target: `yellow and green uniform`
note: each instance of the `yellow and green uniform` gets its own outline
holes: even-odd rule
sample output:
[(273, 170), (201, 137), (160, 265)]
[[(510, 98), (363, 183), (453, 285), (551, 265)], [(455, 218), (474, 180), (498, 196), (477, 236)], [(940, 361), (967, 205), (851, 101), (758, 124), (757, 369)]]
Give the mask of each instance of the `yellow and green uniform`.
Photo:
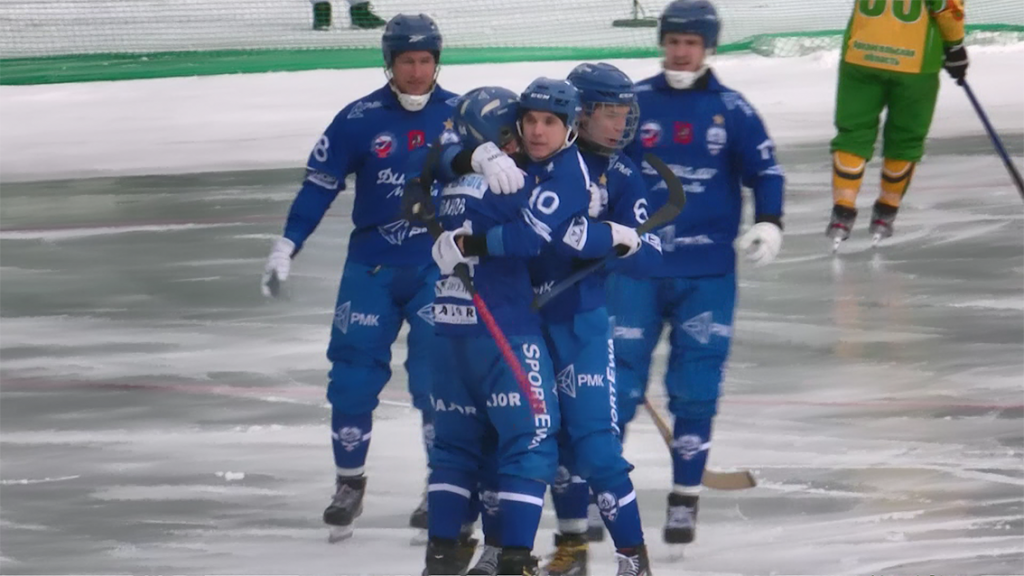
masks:
[(835, 203), (853, 208), (865, 164), (872, 157), (882, 111), (887, 108), (888, 112), (883, 132), (883, 153), (886, 163), (883, 173), (883, 201), (897, 207), (913, 172), (913, 166), (923, 155), (924, 143), (933, 117), (939, 86), (939, 72), (943, 67), (945, 46), (962, 42), (964, 37), (964, 0), (857, 0), (845, 33), (838, 82), (835, 122), (838, 133), (830, 144), (834, 159), (833, 188)]

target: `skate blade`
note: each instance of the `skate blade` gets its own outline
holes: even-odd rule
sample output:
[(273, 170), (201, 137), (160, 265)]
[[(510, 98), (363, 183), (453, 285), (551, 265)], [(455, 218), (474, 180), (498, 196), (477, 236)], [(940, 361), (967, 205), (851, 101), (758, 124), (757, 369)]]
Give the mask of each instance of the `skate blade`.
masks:
[(843, 241), (841, 238), (833, 238), (832, 251), (833, 254), (836, 254), (838, 251), (840, 246)]
[(346, 540), (352, 537), (354, 533), (352, 526), (335, 526), (330, 528), (330, 531), (328, 537), (328, 543), (333, 544)]
[(872, 236), (872, 247), (876, 249), (884, 238), (883, 234), (877, 233)]
[(416, 532), (410, 540), (410, 545), (415, 546), (422, 546), (426, 545), (429, 539), (428, 532), (429, 531), (420, 529), (416, 531)]

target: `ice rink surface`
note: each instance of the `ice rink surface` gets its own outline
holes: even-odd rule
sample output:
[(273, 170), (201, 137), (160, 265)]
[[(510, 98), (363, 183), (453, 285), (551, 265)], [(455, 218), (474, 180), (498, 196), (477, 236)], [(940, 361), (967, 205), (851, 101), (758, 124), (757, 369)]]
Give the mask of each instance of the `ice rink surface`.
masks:
[[(0, 88), (0, 361), (0, 571), (6, 573), (419, 574), (424, 550), (409, 543), (416, 531), (404, 527), (424, 485), (418, 415), (408, 406), (401, 343), (394, 348), (395, 375), (376, 416), (365, 511), (353, 540), (329, 546), (320, 516), (332, 489), (324, 349), (350, 224), (351, 196), (342, 194), (295, 264), (286, 301), (265, 301), (257, 289), (262, 263), (295, 192), (307, 152), (337, 108), (380, 85), (379, 71), (354, 71)], [(741, 297), (732, 356), (711, 456), (712, 468), (752, 468), (761, 486), (736, 493), (704, 492), (698, 540), (683, 551), (659, 542), (670, 472), (668, 455), (653, 425), (642, 414), (631, 427), (627, 446), (656, 574), (1024, 574), (1024, 207), (962, 92), (945, 80), (932, 138), (889, 243), (871, 250), (862, 219), (853, 239), (834, 258), (822, 234), (830, 205), (828, 153), (836, 56), (825, 54), (796, 59), (720, 58), (723, 81), (742, 90), (760, 111), (777, 142), (789, 182), (785, 245), (778, 261), (767, 268), (741, 268)], [(1019, 165), (1024, 154), (1024, 49), (1012, 47), (976, 50), (970, 79)], [(534, 76), (564, 74), (572, 63), (446, 68), (440, 78), (450, 90), (497, 82), (519, 90)], [(611, 544), (593, 546), (594, 576), (613, 572)], [(866, 210), (878, 192), (878, 161), (871, 163), (859, 204)], [(550, 552), (554, 512), (546, 511), (536, 551)], [(655, 62), (624, 62), (635, 79), (652, 72)], [(650, 389), (661, 400), (660, 368)]]

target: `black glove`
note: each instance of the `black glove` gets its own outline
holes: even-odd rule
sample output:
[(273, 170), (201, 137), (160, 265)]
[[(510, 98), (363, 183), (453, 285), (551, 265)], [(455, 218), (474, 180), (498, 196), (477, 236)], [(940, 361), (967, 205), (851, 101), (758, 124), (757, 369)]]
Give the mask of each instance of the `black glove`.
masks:
[(968, 56), (964, 46), (961, 42), (960, 44), (945, 47), (945, 56), (944, 67), (951, 77), (958, 81), (964, 80), (969, 62)]

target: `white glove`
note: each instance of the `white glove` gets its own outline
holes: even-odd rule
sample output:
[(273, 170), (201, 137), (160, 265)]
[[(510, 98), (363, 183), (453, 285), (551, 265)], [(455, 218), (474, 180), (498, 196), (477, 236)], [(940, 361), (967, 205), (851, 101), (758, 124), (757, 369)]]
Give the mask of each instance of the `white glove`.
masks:
[(628, 257), (636, 253), (641, 248), (641, 240), (634, 228), (626, 226), (613, 222), (607, 221), (606, 224), (610, 226), (614, 247), (623, 246), (627, 251), (619, 256), (623, 258)]
[(269, 256), (266, 262), (261, 284), (261, 289), (264, 296), (271, 297), (278, 296), (279, 287), (281, 283), (287, 280), (290, 270), (291, 258), (295, 248), (294, 242), (282, 236), (275, 241)]
[(512, 194), (518, 191), (525, 185), (525, 174), (516, 166), (515, 161), (503, 152), (493, 142), (486, 142), (475, 149), (471, 157), (471, 166), (474, 171), (484, 176), (491, 191), (497, 194)]
[(433, 245), (431, 252), (433, 258), (443, 275), (451, 275), (458, 264), (475, 264), (479, 262), (479, 257), (467, 257), (463, 255), (456, 242), (457, 236), (472, 235), (472, 224), (467, 219), (459, 229), (444, 232), (439, 236)]
[(771, 263), (777, 256), (782, 246), (782, 231), (780, 227), (770, 222), (760, 222), (751, 227), (739, 240), (739, 248), (746, 253), (748, 259), (757, 266), (761, 266)]
[(595, 183), (591, 182), (589, 187), (590, 197), (590, 201), (588, 211), (588, 215), (592, 218), (596, 218), (601, 214), (608, 203), (608, 199), (607, 190)]

